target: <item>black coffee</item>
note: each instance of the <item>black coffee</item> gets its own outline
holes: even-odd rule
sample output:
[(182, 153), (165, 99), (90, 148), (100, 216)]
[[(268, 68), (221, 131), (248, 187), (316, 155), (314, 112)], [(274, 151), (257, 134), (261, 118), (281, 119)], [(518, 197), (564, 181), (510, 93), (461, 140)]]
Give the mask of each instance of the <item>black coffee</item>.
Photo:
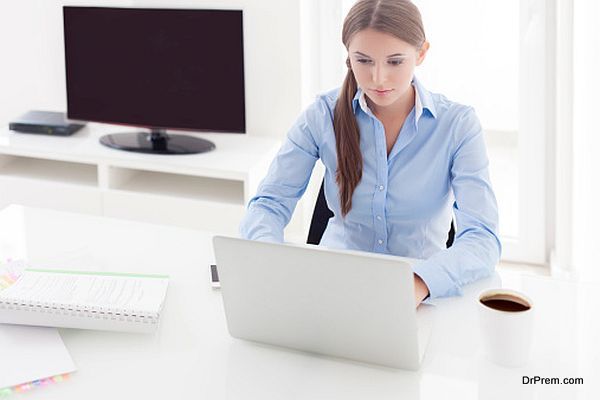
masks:
[(499, 295), (486, 298), (480, 300), (482, 304), (493, 309), (510, 312), (519, 312), (526, 311), (530, 309), (530, 305), (524, 300), (513, 296), (505, 295)]

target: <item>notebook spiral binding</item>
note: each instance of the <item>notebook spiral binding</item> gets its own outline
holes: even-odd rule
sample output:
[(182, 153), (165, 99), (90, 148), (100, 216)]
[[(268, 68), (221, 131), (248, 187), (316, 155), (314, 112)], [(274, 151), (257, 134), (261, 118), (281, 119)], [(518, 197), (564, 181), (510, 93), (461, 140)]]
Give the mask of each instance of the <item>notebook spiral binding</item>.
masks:
[(98, 319), (113, 320), (127, 322), (135, 322), (147, 324), (157, 324), (159, 319), (159, 313), (146, 313), (142, 311), (132, 311), (100, 307), (76, 306), (70, 304), (35, 302), (31, 302), (21, 299), (0, 299), (0, 309), (17, 310), (73, 316)]

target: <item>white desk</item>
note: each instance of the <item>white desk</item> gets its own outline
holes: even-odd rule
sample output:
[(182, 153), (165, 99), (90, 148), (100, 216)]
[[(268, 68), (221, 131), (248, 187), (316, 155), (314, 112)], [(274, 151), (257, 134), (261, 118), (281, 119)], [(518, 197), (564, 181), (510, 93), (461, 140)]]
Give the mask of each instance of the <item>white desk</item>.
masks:
[[(196, 231), (106, 218), (11, 206), (0, 214), (0, 256), (27, 256), (35, 266), (64, 268), (169, 273), (171, 280), (161, 327), (155, 336), (61, 329), (61, 334), (79, 370), (68, 381), (29, 392), (26, 397), (30, 399), (108, 399), (112, 398), (175, 399), (393, 399), (600, 399), (600, 306), (598, 285), (565, 282), (552, 279), (505, 274), (466, 288), (464, 297), (439, 301), (437, 322), (422, 369), (418, 372), (387, 369), (245, 342), (231, 338), (227, 333), (220, 293), (209, 286), (207, 267), (212, 258), (209, 234)], [(529, 294), (538, 308), (534, 359), (527, 367), (508, 370), (491, 364), (481, 357), (475, 297), (482, 288), (497, 284), (500, 277), (505, 286), (522, 290)], [(523, 375), (553, 378), (584, 378), (584, 385), (522, 385)]]

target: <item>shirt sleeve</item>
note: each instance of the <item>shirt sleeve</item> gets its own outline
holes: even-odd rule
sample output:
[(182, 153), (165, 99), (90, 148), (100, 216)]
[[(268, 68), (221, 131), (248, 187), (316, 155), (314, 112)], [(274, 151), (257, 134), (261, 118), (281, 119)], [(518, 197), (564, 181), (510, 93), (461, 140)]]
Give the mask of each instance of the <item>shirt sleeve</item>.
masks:
[(259, 185), (256, 195), (249, 201), (246, 213), (240, 225), (240, 233), (243, 238), (254, 240), (277, 242), (283, 242), (283, 232), (291, 217), (298, 201), (305, 191), (315, 164), (319, 157), (318, 146), (313, 134), (323, 126), (323, 121), (328, 115), (318, 100), (303, 112), (290, 130), (281, 148), (269, 168), (267, 175)]
[(455, 199), (453, 208), (456, 225), (456, 235), (452, 246), (415, 265), (413, 270), (428, 286), (431, 298), (451, 296), (462, 294), (461, 287), (466, 284), (491, 275), (500, 257), (502, 247), (498, 235), (498, 212), (496, 199), (490, 182), (488, 169), (489, 163), (481, 125), (472, 108), (468, 108), (458, 118), (453, 131), (455, 148), (452, 158), (450, 177)]

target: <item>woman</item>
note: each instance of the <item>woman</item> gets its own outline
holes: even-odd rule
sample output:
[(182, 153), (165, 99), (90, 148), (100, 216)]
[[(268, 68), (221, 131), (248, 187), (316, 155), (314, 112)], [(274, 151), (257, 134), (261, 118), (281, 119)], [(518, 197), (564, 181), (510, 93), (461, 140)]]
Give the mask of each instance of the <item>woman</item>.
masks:
[[(250, 239), (283, 242), (283, 228), (289, 221), (298, 200), (304, 192), (316, 160), (320, 158), (325, 166), (325, 193), (328, 205), (334, 214), (321, 240), (323, 246), (391, 254), (422, 259), (414, 265), (415, 301), (417, 305), (427, 297), (433, 298), (460, 294), (463, 285), (489, 275), (500, 258), (501, 245), (497, 235), (498, 217), (496, 200), (489, 180), (487, 155), (481, 126), (472, 108), (455, 103), (438, 94), (428, 92), (414, 76), (415, 67), (422, 63), (429, 48), (418, 9), (408, 0), (360, 0), (350, 10), (343, 24), (342, 40), (348, 52), (348, 70), (342, 87), (319, 96), (302, 114), (292, 128), (248, 208), (241, 225), (241, 236)], [(453, 246), (446, 250), (447, 231), (454, 211), (457, 232)]]

